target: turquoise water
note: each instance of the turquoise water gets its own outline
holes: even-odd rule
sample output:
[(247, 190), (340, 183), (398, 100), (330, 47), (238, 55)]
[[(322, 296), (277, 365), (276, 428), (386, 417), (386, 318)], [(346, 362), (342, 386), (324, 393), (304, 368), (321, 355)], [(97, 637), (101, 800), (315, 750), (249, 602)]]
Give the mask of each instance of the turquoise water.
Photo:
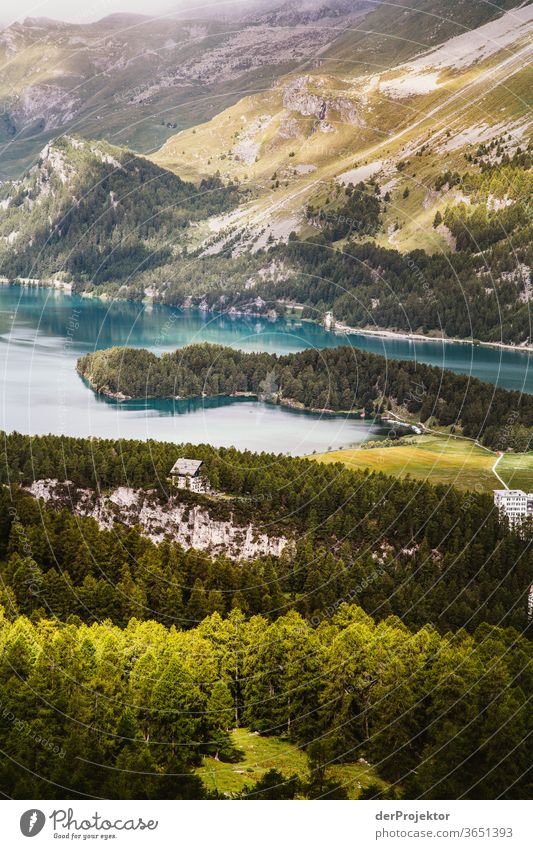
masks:
[(144, 347), (161, 352), (203, 340), (248, 350), (286, 353), (310, 347), (324, 348), (346, 344), (397, 359), (414, 359), (477, 377), (504, 387), (533, 392), (533, 376), (527, 353), (439, 342), (418, 342), (361, 335), (335, 335), (314, 324), (185, 312), (167, 307), (121, 302), (107, 303), (44, 289), (15, 286), (0, 286), (0, 371), (2, 383), (0, 427), (27, 433), (62, 433), (72, 435), (170, 439), (294, 453), (308, 453), (386, 436), (384, 429), (353, 418), (311, 415), (245, 400), (226, 399), (190, 404), (162, 402), (115, 404), (96, 397), (82, 382), (74, 368), (77, 357), (91, 350), (117, 345)]

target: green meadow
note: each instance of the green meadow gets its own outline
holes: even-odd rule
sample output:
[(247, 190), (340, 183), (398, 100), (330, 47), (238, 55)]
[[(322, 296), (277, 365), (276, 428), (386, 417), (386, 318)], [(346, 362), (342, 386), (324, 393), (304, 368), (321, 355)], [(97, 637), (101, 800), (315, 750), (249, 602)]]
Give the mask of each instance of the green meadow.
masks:
[[(308, 779), (308, 767), (306, 754), (293, 744), (282, 738), (263, 736), (243, 728), (232, 730), (231, 735), (234, 745), (243, 753), (243, 759), (237, 763), (226, 763), (211, 757), (204, 757), (202, 765), (195, 770), (208, 790), (230, 795), (242, 792), (245, 786), (253, 786), (269, 769), (276, 769), (288, 778), (295, 775), (302, 779)], [(327, 777), (336, 781), (345, 788), (350, 798), (357, 798), (361, 790), (370, 785), (384, 786), (384, 782), (377, 777), (371, 765), (362, 763), (348, 763), (340, 765), (333, 765), (327, 769)]]
[[(312, 456), (315, 460), (327, 463), (341, 462), (352, 469), (360, 470), (367, 469), (372, 472), (380, 472), (400, 477), (408, 476), (438, 484), (452, 485), (462, 489), (475, 489), (489, 492), (502, 486), (492, 470), (498, 455), (466, 439), (433, 435), (422, 435), (411, 438), (407, 444), (395, 446), (345, 449)], [(525, 454), (505, 454), (497, 465), (497, 472), (510, 488), (533, 489), (533, 451)]]

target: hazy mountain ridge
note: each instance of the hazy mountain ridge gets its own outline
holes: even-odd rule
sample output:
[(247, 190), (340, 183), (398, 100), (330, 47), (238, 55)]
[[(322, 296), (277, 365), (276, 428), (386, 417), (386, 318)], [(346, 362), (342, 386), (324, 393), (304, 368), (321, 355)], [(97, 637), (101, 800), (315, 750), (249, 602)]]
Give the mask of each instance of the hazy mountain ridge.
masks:
[(103, 138), (144, 152), (157, 148), (174, 130), (204, 122), (250, 92), (267, 91), (280, 76), (297, 68), (311, 68), (317, 64), (335, 73), (358, 74), (390, 67), (430, 46), (497, 17), (501, 11), (520, 5), (520, 0), (503, 0), (496, 6), (483, 0), (458, 0), (451, 6), (444, 0), (420, 0), (382, 5), (378, 0), (315, 0), (232, 5), (209, 11), (183, 9), (181, 15), (155, 19), (142, 15), (114, 14), (91, 24), (72, 24), (41, 18), (27, 18), (0, 31), (0, 62), (4, 63), (0, 91), (0, 142), (2, 149), (0, 175), (18, 176), (48, 140), (60, 131), (78, 132), (89, 138)]
[[(328, 4), (310, 4), (305, 13), (300, 13), (296, 4), (275, 5), (273, 14), (226, 21), (211, 16), (189, 19), (166, 17), (158, 19), (133, 15), (113, 15), (91, 24), (72, 24), (31, 17), (0, 31), (0, 61), (4, 65), (0, 90), (0, 142), (5, 145), (2, 155), (2, 173), (17, 175), (56, 130), (80, 132), (87, 137), (102, 137), (146, 151), (157, 146), (178, 126), (188, 126), (214, 114), (229, 103), (238, 100), (242, 91), (267, 88), (278, 74), (314, 57), (336, 38), (351, 21), (376, 5), (364, 0)], [(327, 26), (328, 15), (332, 15), (332, 27)]]

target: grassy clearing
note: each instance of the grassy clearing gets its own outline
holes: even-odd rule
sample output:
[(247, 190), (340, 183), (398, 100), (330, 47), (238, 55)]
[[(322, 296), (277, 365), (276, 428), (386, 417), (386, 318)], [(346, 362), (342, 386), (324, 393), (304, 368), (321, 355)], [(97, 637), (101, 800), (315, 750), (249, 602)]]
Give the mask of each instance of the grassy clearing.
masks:
[[(304, 779), (308, 778), (307, 757), (299, 748), (285, 740), (275, 737), (263, 737), (246, 729), (240, 728), (231, 732), (234, 743), (244, 756), (243, 760), (235, 764), (222, 763), (210, 757), (204, 757), (202, 765), (195, 770), (208, 790), (228, 794), (241, 792), (246, 785), (250, 786), (256, 783), (264, 773), (273, 768), (278, 770), (288, 777), (295, 774)], [(350, 797), (356, 799), (361, 789), (371, 784), (383, 785), (382, 781), (377, 777), (370, 765), (355, 763), (332, 766), (329, 770), (329, 776), (345, 786)]]
[[(409, 444), (383, 448), (351, 449), (330, 452), (311, 458), (326, 463), (341, 462), (353, 469), (374, 471), (401, 477), (409, 475), (414, 478), (442, 484), (453, 485), (462, 489), (475, 489), (489, 492), (501, 485), (491, 470), (497, 454), (483, 449), (468, 440), (441, 436), (425, 435), (411, 438)], [(526, 454), (504, 455), (496, 470), (509, 486), (529, 489), (533, 488), (533, 452)]]
[(525, 454), (505, 454), (499, 463), (497, 469), (498, 473), (510, 488), (515, 488), (522, 489), (526, 491), (533, 491), (533, 452), (529, 452)]

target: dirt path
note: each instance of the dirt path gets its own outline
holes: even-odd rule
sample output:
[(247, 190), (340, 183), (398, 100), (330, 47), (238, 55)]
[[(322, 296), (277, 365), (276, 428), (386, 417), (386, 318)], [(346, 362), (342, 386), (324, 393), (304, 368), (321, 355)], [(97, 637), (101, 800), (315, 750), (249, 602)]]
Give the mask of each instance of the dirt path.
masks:
[(508, 485), (503, 480), (496, 471), (496, 468), (503, 456), (503, 452), (499, 452), (497, 458), (494, 463), (492, 467), (492, 471), (495, 476), (502, 484), (505, 489), (509, 489)]

